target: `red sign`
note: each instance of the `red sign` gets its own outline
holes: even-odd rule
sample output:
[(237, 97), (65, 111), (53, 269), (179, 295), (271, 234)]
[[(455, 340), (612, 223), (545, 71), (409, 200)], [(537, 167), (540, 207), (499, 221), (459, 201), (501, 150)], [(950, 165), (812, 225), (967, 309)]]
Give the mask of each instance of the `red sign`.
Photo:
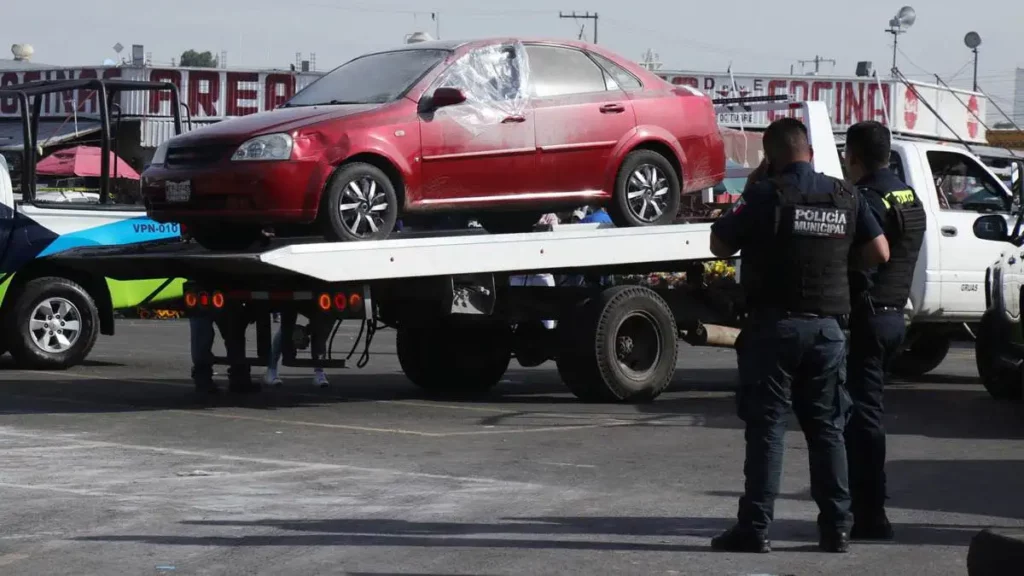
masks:
[[(714, 97), (735, 97), (788, 95), (796, 99), (824, 101), (829, 106), (834, 126), (846, 127), (862, 121), (871, 120), (887, 123), (886, 104), (890, 97), (891, 86), (887, 83), (880, 83), (873, 79), (837, 79), (790, 77), (765, 77), (746, 75), (699, 75), (675, 74), (666, 72), (659, 75), (675, 85), (688, 85), (704, 91)], [(767, 118), (768, 122), (793, 113), (781, 112), (769, 112)]]
[(904, 114), (904, 121), (905, 125), (908, 130), (913, 130), (916, 126), (918, 115), (918, 108), (919, 100), (915, 91), (909, 88), (905, 91)]
[(972, 95), (969, 99), (967, 105), (968, 110), (967, 123), (968, 134), (972, 139), (978, 137), (979, 127), (978, 114), (979, 108), (979, 104), (976, 96)]
[[(193, 117), (211, 119), (246, 115), (274, 109), (293, 96), (295, 92), (319, 77), (320, 73), (301, 73), (266, 71), (230, 71), (214, 69), (176, 68), (127, 68), (118, 68), (38, 70), (0, 73), (0, 85), (7, 86), (38, 80), (60, 80), (86, 78), (118, 78), (170, 82), (178, 88), (180, 100), (188, 106)], [(98, 114), (97, 96), (91, 90), (73, 90), (53, 95), (43, 101), (42, 115), (63, 117), (76, 112), (80, 114)], [(171, 114), (169, 104), (171, 97), (170, 92), (121, 93), (120, 105), (123, 114), (139, 116), (167, 116)], [(0, 117), (20, 115), (17, 100), (8, 97), (0, 100)]]

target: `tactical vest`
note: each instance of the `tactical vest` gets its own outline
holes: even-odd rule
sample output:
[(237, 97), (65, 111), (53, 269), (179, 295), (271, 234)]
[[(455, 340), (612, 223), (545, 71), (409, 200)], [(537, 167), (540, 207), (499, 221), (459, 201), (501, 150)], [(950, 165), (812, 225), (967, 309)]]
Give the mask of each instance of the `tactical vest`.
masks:
[(926, 230), (926, 213), (920, 201), (912, 189), (885, 191), (869, 186), (860, 186), (863, 190), (868, 190), (880, 197), (886, 209), (886, 214), (883, 229), (889, 245), (890, 257), (887, 263), (880, 265), (869, 293), (873, 304), (879, 306), (904, 307), (909, 297), (915, 268)]
[[(774, 178), (778, 203), (776, 207), (774, 246), (765, 262), (758, 263), (759, 276), (770, 273), (770, 277), (752, 278), (747, 286), (754, 302), (760, 307), (774, 308), (784, 312), (825, 316), (838, 316), (850, 313), (850, 298), (848, 276), (848, 259), (857, 219), (857, 193), (843, 181), (832, 179), (834, 186), (831, 191), (816, 191), (806, 194), (797, 187), (779, 178)], [(747, 275), (741, 275), (741, 281), (749, 280)]]

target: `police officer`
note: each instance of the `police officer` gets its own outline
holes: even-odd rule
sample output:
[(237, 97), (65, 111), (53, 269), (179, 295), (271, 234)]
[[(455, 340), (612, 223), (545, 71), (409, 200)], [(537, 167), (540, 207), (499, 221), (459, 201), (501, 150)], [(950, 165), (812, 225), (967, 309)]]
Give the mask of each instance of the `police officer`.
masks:
[(890, 540), (895, 535), (885, 513), (886, 487), (885, 471), (886, 443), (883, 421), (883, 400), (884, 378), (887, 364), (901, 346), (905, 335), (903, 310), (908, 300), (915, 267), (926, 229), (926, 217), (924, 209), (914, 192), (889, 169), (890, 147), (890, 131), (879, 122), (867, 121), (852, 125), (847, 131), (845, 155), (848, 176), (865, 198), (873, 218), (881, 225), (890, 248), (890, 260), (877, 268), (851, 270), (850, 277), (852, 311), (850, 321), (848, 388), (853, 401), (853, 410), (845, 432), (854, 524), (850, 536), (855, 539)]
[(786, 118), (773, 122), (762, 135), (766, 161), (751, 175), (741, 199), (711, 227), (711, 252), (724, 260), (742, 249), (741, 280), (749, 313), (737, 344), (740, 384), (737, 394), (738, 413), (746, 425), (745, 492), (739, 503), (738, 524), (712, 540), (713, 549), (737, 552), (770, 552), (767, 530), (773, 519), (775, 499), (780, 489), (784, 436), (791, 404), (808, 442), (812, 494), (818, 506), (819, 548), (831, 552), (848, 551), (850, 519), (843, 427), (850, 401), (844, 389), (845, 337), (838, 318), (850, 313), (848, 278), (849, 258), (862, 259), (869, 265), (887, 260), (888, 250), (880, 226), (868, 215), (863, 199), (848, 183), (814, 172), (807, 130), (800, 120)]

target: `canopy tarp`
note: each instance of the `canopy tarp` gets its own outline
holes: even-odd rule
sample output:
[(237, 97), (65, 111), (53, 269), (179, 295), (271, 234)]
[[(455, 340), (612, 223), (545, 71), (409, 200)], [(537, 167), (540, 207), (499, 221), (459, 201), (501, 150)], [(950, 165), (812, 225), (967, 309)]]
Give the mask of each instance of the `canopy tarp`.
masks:
[[(84, 146), (79, 146), (58, 151), (37, 163), (36, 175), (91, 177), (101, 177), (101, 167), (102, 153), (100, 147)], [(111, 152), (110, 157), (109, 173), (111, 177), (139, 180), (140, 176), (129, 164)]]

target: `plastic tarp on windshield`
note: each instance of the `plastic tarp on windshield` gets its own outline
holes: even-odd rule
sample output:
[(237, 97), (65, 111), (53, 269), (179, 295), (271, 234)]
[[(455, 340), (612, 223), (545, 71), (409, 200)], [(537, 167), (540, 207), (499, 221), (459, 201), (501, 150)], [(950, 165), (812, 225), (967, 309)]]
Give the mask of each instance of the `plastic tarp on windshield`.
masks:
[(510, 42), (476, 49), (463, 56), (444, 72), (438, 87), (456, 88), (462, 91), (467, 102), (444, 110), (447, 115), (474, 134), (479, 134), (484, 128), (498, 124), (510, 117), (523, 116), (529, 102), (528, 86), (530, 73), (527, 55), (522, 44), (518, 42)]

